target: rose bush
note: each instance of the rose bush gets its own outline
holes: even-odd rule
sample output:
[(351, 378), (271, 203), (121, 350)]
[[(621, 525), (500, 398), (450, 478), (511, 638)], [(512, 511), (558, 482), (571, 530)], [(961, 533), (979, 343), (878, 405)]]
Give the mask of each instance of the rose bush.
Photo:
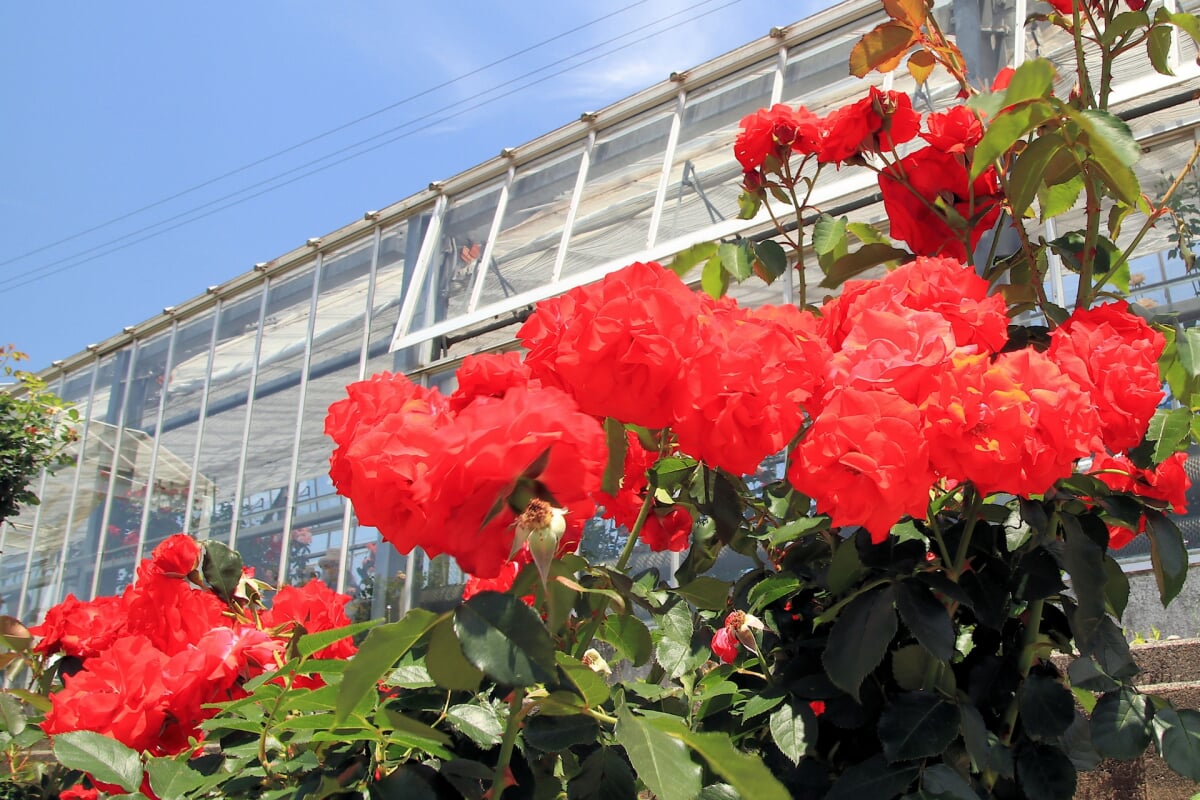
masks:
[[(1153, 205), (1130, 168), (1138, 144), (1108, 106), (1113, 58), (1176, 29), (1200, 37), (1196, 16), (1088, 3), (1044, 16), (1101, 59), (1098, 84), (1077, 64), (1078, 92), (1055, 97), (1052, 65), (1032, 59), (981, 92), (924, 3), (896, 2), (850, 55), (853, 73), (907, 67), (920, 82), (939, 64), (960, 83), (964, 105), (922, 115), (904, 94), (876, 89), (825, 116), (780, 104), (745, 117), (732, 153), (746, 174), (741, 208), (779, 223), (773, 239), (696, 245), (664, 265), (640, 262), (539, 304), (516, 336), (524, 351), (465, 358), (450, 396), (394, 374), (355, 383), (328, 413), (332, 480), (359, 516), (402, 552), (450, 553), (470, 576), (462, 603), (441, 613), (415, 608), (398, 621), (345, 627), (344, 599), (318, 583), (278, 589), (270, 609), (234, 554), (214, 543), (167, 540), (120, 598), (69, 599), (49, 613), (24, 661), (50, 699), (39, 722), (66, 768), (62, 786), (77, 785), (166, 797), (358, 797), (781, 798), (921, 797), (1066, 799), (1101, 757), (1136, 758), (1153, 743), (1177, 772), (1200, 780), (1200, 712), (1141, 694), (1133, 682), (1138, 670), (1119, 625), (1130, 588), (1112, 552), (1145, 535), (1162, 603), (1178, 595), (1189, 564), (1182, 536), (1167, 514), (1183, 512), (1200, 385), (1196, 331), (1146, 321), (1119, 296), (1129, 256), (1168, 206), (1178, 181)], [(874, 170), (891, 236), (811, 206), (812, 188), (829, 167)], [(1050, 242), (1031, 233), (1035, 199), (1072, 182), (1088, 227)], [(725, 290), (750, 276), (794, 282), (796, 306), (742, 308)], [(590, 563), (578, 554), (584, 520), (609, 519), (625, 539), (614, 563)], [(1042, 288), (1051, 253), (1078, 277), (1074, 308), (1056, 306)], [(637, 545), (687, 553), (675, 574), (633, 568)], [(804, 266), (814, 257), (835, 297), (810, 304)], [(1120, 250), (1118, 224), (1138, 209), (1144, 228)], [(737, 576), (712, 568), (727, 550), (741, 555)]]

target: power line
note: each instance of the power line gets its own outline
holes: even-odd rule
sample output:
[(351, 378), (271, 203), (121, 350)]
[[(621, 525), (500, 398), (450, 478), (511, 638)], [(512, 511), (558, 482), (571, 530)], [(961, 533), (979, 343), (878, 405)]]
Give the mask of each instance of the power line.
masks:
[(635, 1), (604, 15), (548, 38), (474, 69), (320, 133), (168, 196), (65, 237), (1, 261), (0, 267), (8, 265), (133, 217), (236, 175), (366, 121), (459, 82), (585, 29), (645, 3), (649, 0)]
[[(442, 107), (421, 116), (274, 176), (129, 233), (43, 265), (23, 275), (0, 280), (0, 290), (16, 289), (120, 251), (284, 187), (453, 119), (457, 114), (446, 116), (274, 185), (266, 186), (282, 178), (410, 126), (442, 112), (458, 108), (465, 102), (475, 100), (499, 89), (575, 58), (579, 55), (609, 44), (714, 1), (703, 0), (690, 8), (667, 16), (504, 82), (459, 101)], [(649, 34), (505, 92), (477, 103), (475, 107), (487, 105), (670, 31), (682, 24), (689, 23), (737, 4), (742, 0), (730, 0), (724, 4), (686, 19), (675, 25)], [(262, 190), (244, 196), (200, 214), (195, 213), (263, 186)], [(170, 222), (176, 223), (164, 228), (159, 227)], [(125, 241), (142, 233), (147, 235)]]

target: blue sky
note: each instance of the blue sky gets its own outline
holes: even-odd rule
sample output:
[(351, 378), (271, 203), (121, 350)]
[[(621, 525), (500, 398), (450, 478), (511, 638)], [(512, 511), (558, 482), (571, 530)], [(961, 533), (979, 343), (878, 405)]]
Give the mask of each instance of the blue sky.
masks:
[[(4, 4), (0, 11), (0, 99), (2, 103), (0, 200), (0, 297), (4, 306), (0, 343), (11, 342), (30, 354), (34, 369), (83, 349), (246, 270), (416, 191), (618, 99), (805, 16), (821, 7), (811, 0), (785, 4), (766, 0), (607, 0), (585, 4), (544, 1), (417, 3), (404, 0), (339, 2), (266, 0), (252, 3)], [(476, 74), (171, 201), (159, 201), (477, 69)], [(328, 163), (304, 164), (394, 128), (375, 143), (406, 132), (400, 140), (248, 200), (246, 196)], [(562, 72), (537, 86), (482, 105), (497, 85), (566, 58), (536, 77)], [(583, 30), (486, 69), (479, 68), (609, 14)], [(660, 31), (667, 31), (570, 71), (564, 68)], [(194, 216), (205, 217), (133, 243)], [(128, 214), (127, 218), (89, 233), (83, 231)]]

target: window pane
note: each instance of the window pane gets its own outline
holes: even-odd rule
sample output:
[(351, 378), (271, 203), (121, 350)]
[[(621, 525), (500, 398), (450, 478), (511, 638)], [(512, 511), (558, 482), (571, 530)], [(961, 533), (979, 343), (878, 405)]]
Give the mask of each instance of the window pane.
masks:
[(388, 352), (397, 322), (404, 295), (407, 291), (420, 247), (431, 216), (429, 212), (424, 212), (383, 230), (381, 236), (373, 301), (368, 351), (369, 359), (366, 372), (367, 376), (384, 371), (403, 371), (417, 365), (417, 349), (410, 348), (392, 353)]

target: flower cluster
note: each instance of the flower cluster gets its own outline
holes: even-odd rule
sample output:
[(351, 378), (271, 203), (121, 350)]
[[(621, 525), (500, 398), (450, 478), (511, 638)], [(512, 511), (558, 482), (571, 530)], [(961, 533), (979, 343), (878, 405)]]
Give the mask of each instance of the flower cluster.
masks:
[[(274, 607), (262, 614), (258, 625), (240, 617), (213, 593), (193, 587), (203, 554), (200, 543), (182, 533), (165, 539), (138, 568), (138, 579), (120, 595), (82, 602), (72, 595), (49, 611), (43, 623), (30, 631), (41, 639), (33, 649), (45, 657), (58, 654), (71, 659), (73, 673), (64, 669), (64, 688), (50, 696), (52, 707), (41, 727), (50, 735), (87, 729), (108, 735), (132, 748), (157, 756), (184, 752), (202, 737), (198, 724), (217, 712), (206, 706), (242, 696), (244, 681), (278, 667), (295, 627), (311, 633), (349, 624), (342, 608), (348, 599), (315, 581), (302, 588), (286, 587), (278, 593)], [(329, 646), (319, 657), (348, 657), (356, 649), (348, 639)]]

